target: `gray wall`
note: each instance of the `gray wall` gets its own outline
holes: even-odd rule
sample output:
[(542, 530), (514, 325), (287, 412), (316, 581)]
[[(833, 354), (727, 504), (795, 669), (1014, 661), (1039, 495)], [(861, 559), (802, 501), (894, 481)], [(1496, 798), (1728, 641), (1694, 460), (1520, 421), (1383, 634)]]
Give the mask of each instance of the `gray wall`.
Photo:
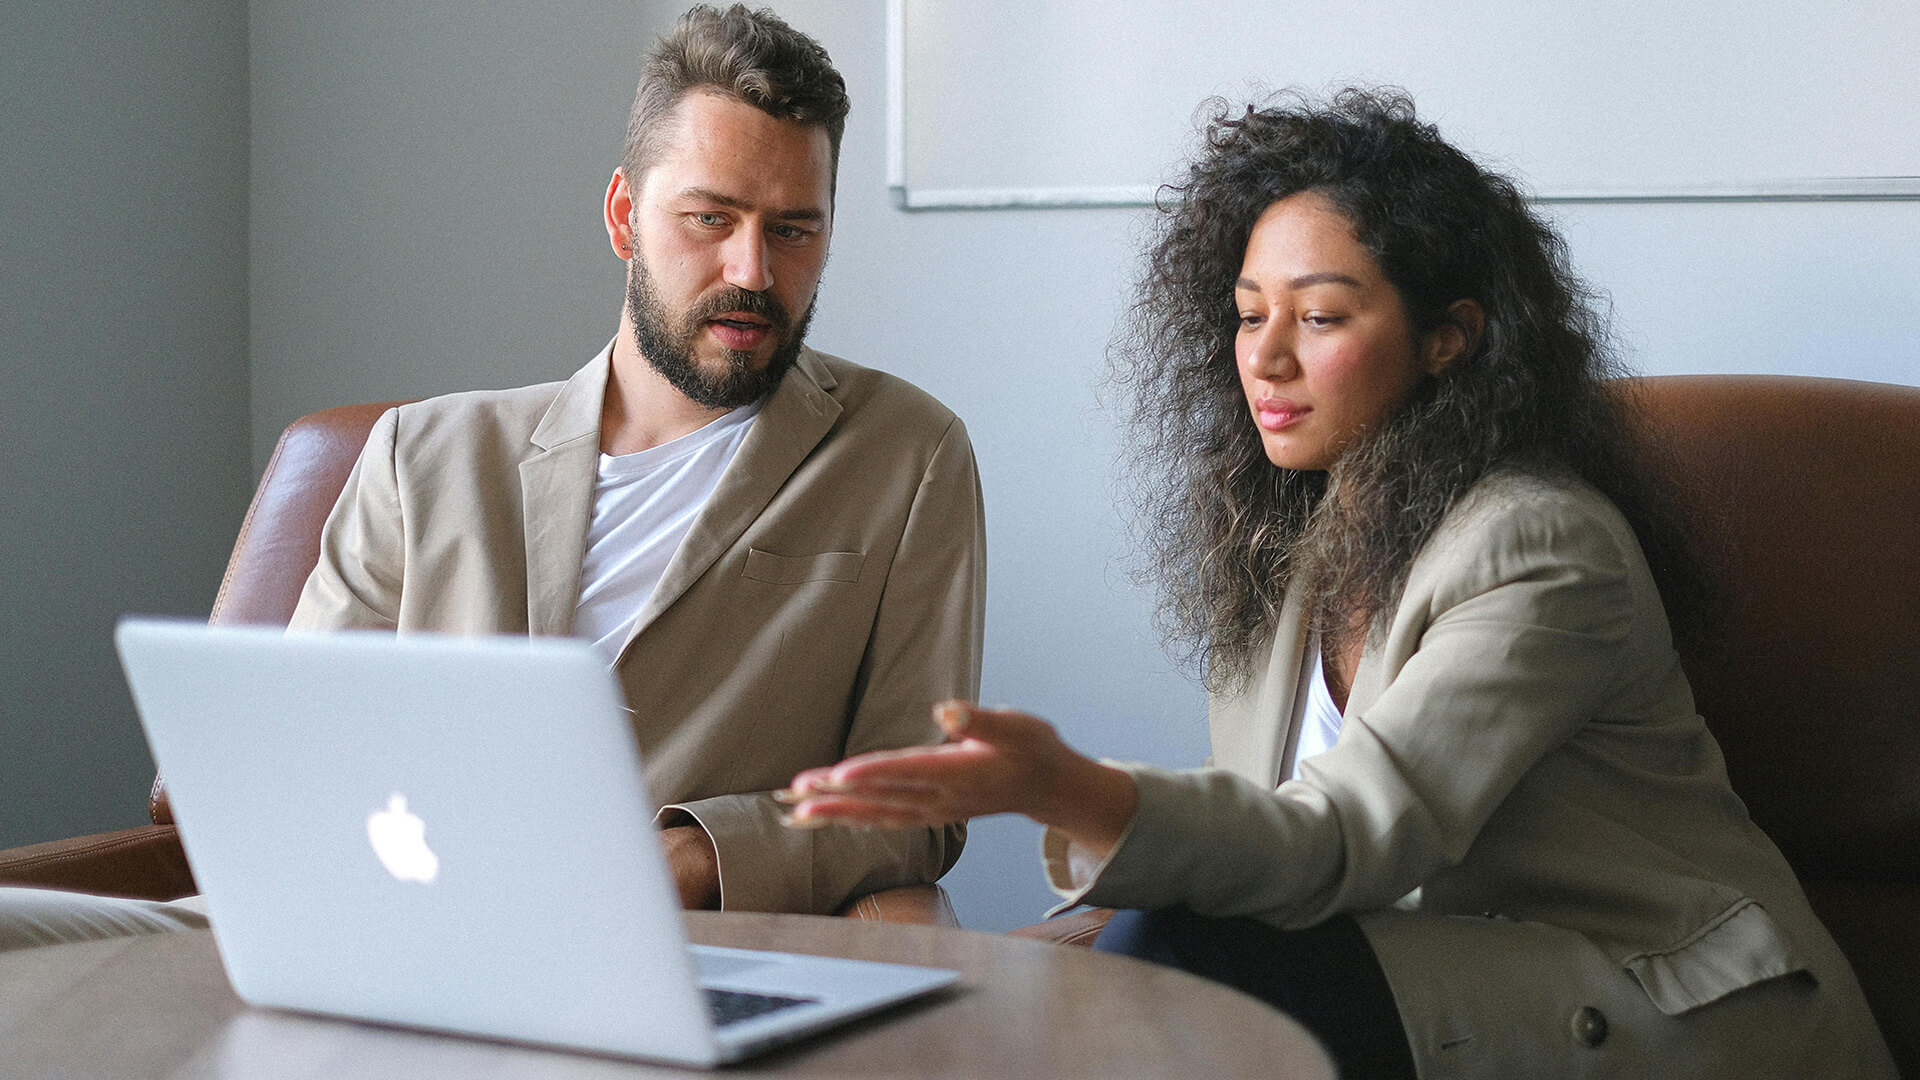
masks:
[(252, 344), (254, 464), (263, 465), (283, 425), (315, 408), (563, 378), (610, 337), (620, 312), (622, 264), (608, 253), (597, 207), (618, 157), (640, 53), (656, 20), (632, 3), (573, 0), (561, 6), (426, 0), (410, 2), (257, 0), (252, 5)]
[[(255, 0), (251, 5), (251, 264), (244, 295), (251, 298), (251, 456), (257, 469), (284, 423), (320, 406), (558, 378), (606, 342), (618, 314), (621, 264), (607, 251), (598, 213), (643, 46), (682, 4), (570, 1), (538, 9), (419, 0), (403, 5)], [(856, 103), (843, 148), (835, 242), (812, 340), (821, 347), (907, 376), (958, 409), (972, 429), (986, 487), (991, 565), (984, 698), (1028, 707), (1057, 721), (1073, 742), (1093, 754), (1193, 765), (1206, 754), (1203, 696), (1161, 658), (1148, 625), (1149, 598), (1126, 583), (1112, 475), (1114, 431), (1099, 399), (1104, 346), (1120, 310), (1144, 218), (1137, 211), (1099, 210), (905, 214), (892, 209), (885, 189), (883, 0), (775, 0), (774, 6), (825, 43), (848, 78)], [(1558, 210), (1581, 268), (1612, 294), (1621, 338), (1648, 371), (1777, 371), (1920, 383), (1920, 204), (1574, 206)], [(968, 925), (992, 929), (1034, 920), (1048, 903), (1032, 858), (1037, 831), (1019, 820), (984, 820), (948, 883)], [(141, 366), (113, 356), (106, 384), (132, 402), (149, 393)], [(190, 577), (158, 559), (165, 546), (143, 549), (127, 577), (154, 583)], [(200, 541), (217, 569), (238, 512), (207, 524)], [(17, 800), (10, 780), (0, 814), (55, 803), (51, 789)], [(80, 669), (88, 679), (118, 687), (105, 656)], [(65, 311), (88, 293), (78, 283), (46, 294)], [(106, 440), (111, 424), (84, 426), (74, 442)], [(57, 730), (41, 724), (30, 737), (9, 737), (2, 754)], [(9, 528), (8, 567), (30, 565)], [(89, 574), (121, 563), (83, 552)], [(123, 517), (134, 496), (97, 497)], [(69, 535), (35, 529), (35, 551)], [(84, 770), (69, 762), (56, 783), (73, 785)], [(101, 602), (99, 622), (126, 605)], [(124, 726), (100, 741), (132, 740)]]
[(0, 169), (0, 351), (5, 371), (0, 413), (8, 451), (0, 463), (0, 846), (143, 823), (152, 767), (111, 652), (110, 627), (122, 611), (206, 614), (251, 488), (247, 465), (246, 274), (246, 5), (244, 0), (122, 0), (88, 5), (8, 3), (0, 43), (0, 101), (6, 101)]

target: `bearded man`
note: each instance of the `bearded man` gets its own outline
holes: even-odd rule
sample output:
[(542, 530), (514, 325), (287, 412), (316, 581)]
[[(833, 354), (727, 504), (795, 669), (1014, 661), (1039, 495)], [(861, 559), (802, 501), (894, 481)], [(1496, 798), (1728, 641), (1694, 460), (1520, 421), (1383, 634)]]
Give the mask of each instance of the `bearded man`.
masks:
[(577, 635), (597, 642), (623, 681), (682, 899), (690, 907), (829, 913), (860, 892), (936, 880), (960, 855), (961, 829), (803, 832), (782, 827), (773, 791), (798, 771), (868, 750), (937, 741), (930, 705), (977, 694), (984, 596), (984, 530), (978, 480), (965, 427), (948, 409), (900, 379), (807, 349), (803, 341), (832, 234), (835, 169), (849, 99), (823, 48), (768, 12), (691, 10), (648, 59), (631, 116), (625, 152), (604, 197), (605, 224), (615, 254), (629, 262), (627, 300), (615, 339), (565, 383), (452, 395), (399, 407), (380, 418), (324, 530), (321, 556), (291, 622), (295, 629), (371, 628), (480, 634)]

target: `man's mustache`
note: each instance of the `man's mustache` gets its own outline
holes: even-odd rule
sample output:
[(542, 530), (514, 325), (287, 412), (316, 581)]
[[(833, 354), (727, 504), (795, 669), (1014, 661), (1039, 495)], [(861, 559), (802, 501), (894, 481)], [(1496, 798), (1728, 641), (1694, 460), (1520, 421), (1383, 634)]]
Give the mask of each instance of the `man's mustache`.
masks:
[(748, 313), (768, 320), (774, 330), (784, 333), (790, 329), (792, 319), (784, 305), (770, 293), (749, 291), (738, 287), (727, 287), (720, 292), (704, 297), (696, 303), (688, 313), (689, 325), (696, 326), (731, 312)]

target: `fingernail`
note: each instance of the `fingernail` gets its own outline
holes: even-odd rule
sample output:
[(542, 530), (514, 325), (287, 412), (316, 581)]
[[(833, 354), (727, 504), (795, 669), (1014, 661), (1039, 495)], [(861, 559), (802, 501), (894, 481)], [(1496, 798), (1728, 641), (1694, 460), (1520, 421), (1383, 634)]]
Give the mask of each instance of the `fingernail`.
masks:
[(781, 825), (796, 829), (811, 830), (824, 828), (830, 823), (828, 819), (811, 815), (791, 814), (781, 814), (779, 818)]
[(934, 717), (937, 724), (944, 732), (950, 735), (956, 734), (965, 726), (965, 712), (962, 706), (954, 702), (945, 702), (936, 707)]
[(771, 796), (777, 803), (792, 804), (797, 803), (805, 799), (807, 795), (794, 788), (785, 788), (772, 791)]

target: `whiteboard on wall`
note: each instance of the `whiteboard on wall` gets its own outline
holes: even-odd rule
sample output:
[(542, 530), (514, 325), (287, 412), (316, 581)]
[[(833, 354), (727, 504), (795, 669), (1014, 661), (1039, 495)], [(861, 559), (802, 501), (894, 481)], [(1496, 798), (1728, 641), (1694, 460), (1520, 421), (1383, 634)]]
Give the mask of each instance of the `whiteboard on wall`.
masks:
[(1611, 0), (1569, 5), (1528, 0), (1349, 0), (1309, 4), (1256, 0), (889, 0), (891, 184), (902, 207), (1144, 204), (1196, 143), (1196, 111), (1205, 98), (1222, 96), (1239, 108), (1275, 89), (1391, 84), (1409, 90), (1424, 117), (1482, 160), (1517, 174), (1543, 200), (1920, 198), (1920, 5), (1911, 0), (1689, 0)]

